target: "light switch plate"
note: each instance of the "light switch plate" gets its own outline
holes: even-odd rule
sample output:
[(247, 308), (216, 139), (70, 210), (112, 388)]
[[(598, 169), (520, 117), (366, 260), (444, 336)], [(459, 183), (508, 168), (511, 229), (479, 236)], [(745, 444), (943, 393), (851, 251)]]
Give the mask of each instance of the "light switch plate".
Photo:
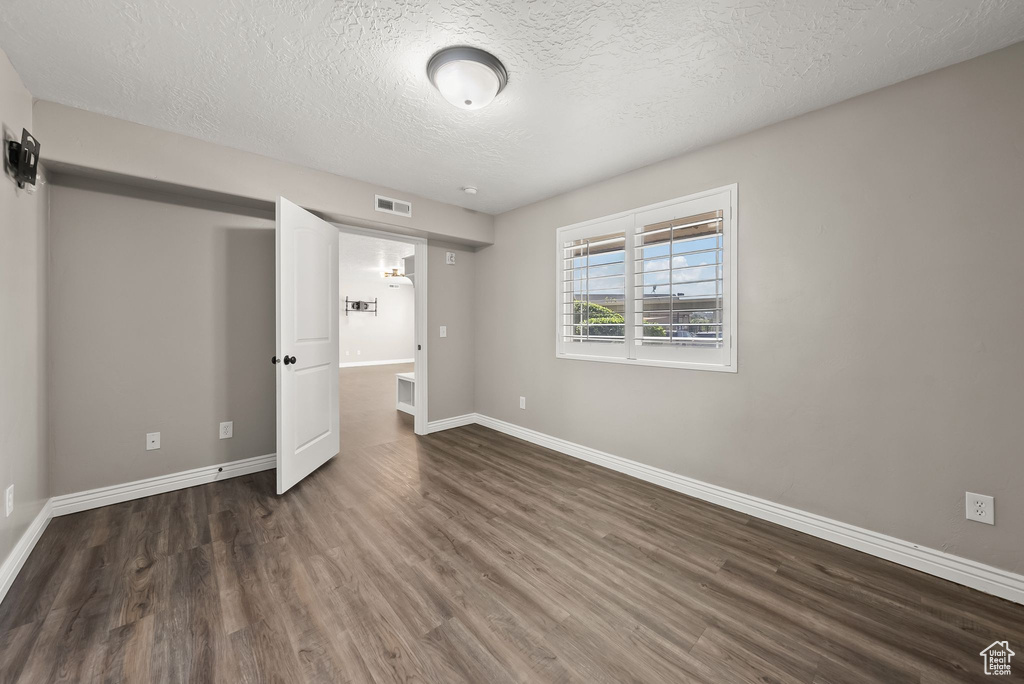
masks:
[(12, 514), (14, 507), (14, 486), (12, 483), (5, 491), (5, 514), (8, 518)]
[(147, 433), (146, 438), (146, 450), (156, 450), (160, 449), (161, 439), (161, 432), (155, 432), (153, 433)]
[(524, 396), (520, 396), (519, 401), (519, 408), (525, 410), (526, 406), (526, 399)]
[(449, 251), (445, 255), (445, 261), (446, 265), (455, 265), (455, 252)]
[(440, 327), (440, 333), (439, 333), (441, 338), (446, 338), (447, 336), (447, 327), (443, 325), (441, 326)]

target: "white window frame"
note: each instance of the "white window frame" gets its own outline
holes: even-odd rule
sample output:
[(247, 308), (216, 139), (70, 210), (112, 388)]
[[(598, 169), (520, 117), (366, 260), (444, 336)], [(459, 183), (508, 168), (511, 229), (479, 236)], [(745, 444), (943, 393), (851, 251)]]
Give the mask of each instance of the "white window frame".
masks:
[[(737, 268), (738, 254), (737, 228), (738, 224), (738, 187), (736, 183), (562, 227), (555, 231), (555, 358), (721, 372), (737, 372), (738, 344)], [(714, 196), (727, 195), (723, 200), (723, 319), (724, 362), (711, 363), (694, 360), (696, 349), (683, 347), (670, 347), (659, 351), (660, 358), (637, 358), (634, 344), (635, 296), (635, 237), (642, 226), (638, 225), (636, 218), (640, 214)], [(625, 345), (614, 345), (622, 350), (622, 355), (607, 354), (611, 349), (604, 345), (567, 344), (563, 339), (563, 300), (565, 292), (563, 278), (563, 244), (576, 236), (598, 231), (617, 224), (625, 226), (627, 248), (625, 262), (626, 285)]]

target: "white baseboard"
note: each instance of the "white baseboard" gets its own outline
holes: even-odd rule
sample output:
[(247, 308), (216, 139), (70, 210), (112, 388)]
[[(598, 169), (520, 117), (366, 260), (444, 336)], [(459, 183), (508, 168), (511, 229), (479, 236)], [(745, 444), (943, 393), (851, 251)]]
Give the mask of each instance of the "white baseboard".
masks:
[(339, 368), (386, 365), (415, 363), (415, 358), (408, 358), (406, 359), (397, 359), (374, 361), (339, 362)]
[(480, 414), (471, 414), (429, 424), (443, 430), (474, 422), (512, 436), (637, 478), (676, 491), (811, 535), (1024, 605), (1024, 576), (876, 532), (670, 472)]
[(0, 602), (4, 599), (7, 593), (36, 544), (52, 518), (52, 500), (47, 500), (40, 511), (26, 530), (6, 559), (0, 567)]
[(474, 413), (428, 422), (427, 427), (426, 434), (450, 429), (460, 427), (478, 422), (479, 416)]
[(51, 498), (53, 516), (55, 517), (194, 486), (275, 468), (276, 464), (276, 454), (262, 456), (228, 462), (222, 464), (202, 467), (186, 471), (81, 492), (58, 496)]

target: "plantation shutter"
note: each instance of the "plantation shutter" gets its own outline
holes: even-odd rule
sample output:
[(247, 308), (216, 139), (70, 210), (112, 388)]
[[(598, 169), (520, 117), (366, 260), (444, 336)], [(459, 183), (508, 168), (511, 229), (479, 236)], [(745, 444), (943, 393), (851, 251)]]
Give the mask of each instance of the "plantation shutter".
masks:
[(716, 364), (727, 363), (730, 328), (727, 312), (729, 308), (729, 236), (726, 230), (730, 209), (729, 194), (721, 193), (637, 214), (633, 248), (634, 280), (632, 291), (634, 358)]
[(560, 314), (560, 349), (566, 353), (606, 356), (624, 356), (627, 331), (627, 231), (632, 225), (631, 217), (598, 222), (559, 233), (561, 287)]

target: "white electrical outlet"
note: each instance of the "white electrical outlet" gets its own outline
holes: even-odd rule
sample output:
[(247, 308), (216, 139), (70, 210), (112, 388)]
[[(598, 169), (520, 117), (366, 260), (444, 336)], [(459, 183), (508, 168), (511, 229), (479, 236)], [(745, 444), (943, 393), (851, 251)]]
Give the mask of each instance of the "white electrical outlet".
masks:
[(519, 408), (525, 410), (526, 406), (526, 398), (522, 395), (519, 399)]
[(440, 337), (442, 338), (446, 338), (447, 336), (447, 326), (442, 325), (441, 327), (440, 325)]
[(221, 422), (219, 430), (219, 439), (229, 439), (233, 437), (233, 422), (230, 421), (226, 422)]
[(147, 433), (146, 438), (146, 450), (156, 450), (160, 449), (161, 439), (161, 435), (158, 431), (153, 433)]
[(12, 514), (14, 507), (14, 486), (12, 483), (5, 491), (5, 513), (8, 517)]
[(994, 497), (968, 492), (966, 494), (966, 519), (994, 525)]

